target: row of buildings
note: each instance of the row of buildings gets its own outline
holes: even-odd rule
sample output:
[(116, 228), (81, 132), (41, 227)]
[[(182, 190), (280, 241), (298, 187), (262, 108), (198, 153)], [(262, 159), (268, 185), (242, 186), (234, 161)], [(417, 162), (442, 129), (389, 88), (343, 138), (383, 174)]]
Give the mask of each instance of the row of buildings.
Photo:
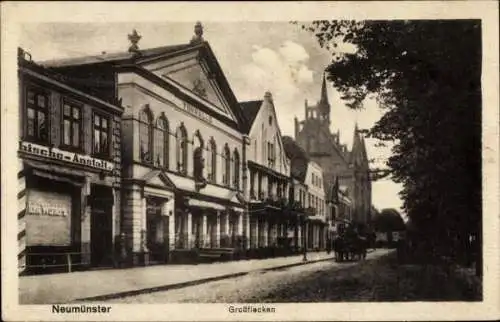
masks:
[(127, 52), (41, 62), (35, 63), (29, 53), (19, 48), (19, 127), (18, 218), (19, 270), (24, 272), (50, 267), (66, 269), (115, 265), (118, 259), (132, 265), (169, 262), (179, 258), (199, 255), (208, 251), (279, 249), (296, 251), (325, 248), (328, 234), (344, 221), (367, 222), (371, 202), (365, 149), (362, 137), (356, 131), (353, 151), (348, 151), (329, 130), (329, 105), (324, 81), (318, 106), (306, 106), (306, 119), (300, 123), (296, 120), (295, 139), (281, 135), (272, 95), (267, 92), (261, 100), (238, 102), (209, 45), (203, 38), (203, 27), (197, 22), (194, 35), (190, 43), (141, 50), (138, 46), (140, 37), (135, 31), (129, 35), (131, 46)]

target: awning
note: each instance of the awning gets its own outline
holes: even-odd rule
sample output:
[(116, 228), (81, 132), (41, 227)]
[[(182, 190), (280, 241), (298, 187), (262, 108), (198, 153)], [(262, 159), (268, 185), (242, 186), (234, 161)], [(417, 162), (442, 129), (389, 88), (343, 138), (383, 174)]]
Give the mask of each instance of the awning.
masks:
[(309, 221), (316, 221), (325, 222), (325, 217), (316, 215), (314, 216), (308, 216), (307, 219)]
[(188, 201), (188, 205), (190, 206), (204, 208), (209, 208), (222, 211), (226, 209), (225, 207), (219, 204), (213, 202), (205, 201), (194, 199), (189, 199)]
[(166, 173), (166, 175), (171, 181), (177, 189), (202, 195), (214, 198), (214, 197), (235, 204), (243, 204), (238, 197), (238, 192), (230, 189), (210, 184), (208, 184), (200, 190), (196, 192), (194, 180), (184, 177), (169, 173)]
[(75, 185), (80, 186), (84, 185), (86, 174), (85, 172), (80, 170), (74, 169), (67, 169), (61, 166), (54, 165), (32, 160), (24, 160), (24, 164), (29, 168), (31, 168), (32, 172), (34, 175), (52, 180), (68, 183)]

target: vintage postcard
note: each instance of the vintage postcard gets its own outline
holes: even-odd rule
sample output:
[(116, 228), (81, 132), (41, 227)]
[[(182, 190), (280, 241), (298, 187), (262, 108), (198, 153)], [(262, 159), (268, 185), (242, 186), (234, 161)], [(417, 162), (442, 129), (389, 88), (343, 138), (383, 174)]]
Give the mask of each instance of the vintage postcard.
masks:
[(89, 2), (2, 2), (2, 318), (7, 321), (132, 321), (475, 320), (500, 318), (498, 149), (499, 139), (498, 3), (492, 1), (312, 2)]

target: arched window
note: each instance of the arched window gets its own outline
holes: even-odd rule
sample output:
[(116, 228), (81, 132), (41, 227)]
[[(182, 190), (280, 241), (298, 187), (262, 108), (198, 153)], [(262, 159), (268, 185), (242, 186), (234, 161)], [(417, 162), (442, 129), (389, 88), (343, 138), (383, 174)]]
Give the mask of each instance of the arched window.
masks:
[(233, 154), (233, 158), (234, 172), (233, 170), (234, 175), (233, 180), (234, 188), (239, 189), (240, 184), (239, 179), (240, 181), (240, 160), (238, 151), (235, 149)]
[(155, 132), (154, 139), (154, 164), (159, 167), (164, 168), (168, 168), (168, 164), (169, 156), (168, 158), (169, 144), (169, 130), (168, 121), (164, 115), (162, 115), (157, 119)]
[(230, 179), (231, 161), (231, 157), (229, 148), (227, 144), (224, 147), (222, 155), (223, 161), (223, 174), (222, 178), (223, 180), (223, 184), (229, 186), (230, 184)]
[(153, 118), (148, 106), (147, 106), (141, 110), (139, 116), (139, 129), (140, 151), (140, 157), (141, 161), (149, 163), (153, 163), (152, 154), (152, 135), (153, 129), (152, 122)]
[(178, 128), (176, 134), (177, 146), (176, 151), (177, 167), (177, 171), (183, 174), (187, 174), (187, 156), (188, 142), (187, 131), (182, 123)]
[(217, 152), (216, 143), (214, 139), (212, 137), (207, 147), (207, 171), (208, 181), (214, 183), (216, 182), (216, 175), (217, 161), (216, 156), (217, 158)]
[(197, 130), (194, 136), (194, 144), (195, 148), (193, 152), (193, 175), (196, 181), (203, 181), (203, 173), (204, 163), (203, 152), (204, 142), (199, 131)]

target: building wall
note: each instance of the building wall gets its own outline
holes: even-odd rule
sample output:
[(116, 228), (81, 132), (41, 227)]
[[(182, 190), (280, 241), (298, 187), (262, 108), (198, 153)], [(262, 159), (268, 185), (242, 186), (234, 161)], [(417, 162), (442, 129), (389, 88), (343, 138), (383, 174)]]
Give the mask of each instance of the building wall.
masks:
[[(305, 183), (308, 187), (307, 207), (312, 207), (316, 209), (316, 215), (326, 218), (325, 193), (323, 185), (324, 183), (322, 168), (314, 161), (310, 161), (308, 165), (307, 173), (306, 174)], [(308, 198), (310, 194), (312, 198)]]
[[(35, 201), (38, 190), (42, 189), (46, 194), (57, 193), (54, 189), (63, 182), (70, 182), (72, 186), (67, 192), (71, 194), (71, 251), (82, 253), (81, 257), (73, 260), (81, 262), (84, 266), (90, 264), (91, 254), (91, 221), (92, 217), (91, 208), (92, 201), (96, 196), (91, 195), (91, 188), (95, 186), (108, 187), (113, 205), (110, 212), (105, 215), (110, 216), (111, 228), (109, 239), (113, 245), (120, 232), (120, 193), (121, 179), (120, 175), (121, 155), (120, 143), (121, 121), (121, 110), (117, 107), (110, 107), (91, 96), (77, 91), (50, 74), (41, 73), (38, 66), (24, 61), (20, 63), (19, 79), (20, 83), (19, 126), (20, 137), (19, 156), (19, 171), (23, 181), (19, 186), (23, 191), (24, 198), (19, 200), (19, 206), (24, 212), (24, 216), (20, 220), (20, 227), (24, 227), (25, 235), (36, 231), (36, 225), (43, 225), (43, 219), (31, 220), (31, 229), (26, 230), (26, 218), (30, 219), (32, 202), (45, 202), (48, 208), (58, 206), (50, 204), (56, 200)], [(35, 137), (30, 137), (28, 130), (28, 105), (38, 104), (28, 99), (29, 92), (44, 94), (46, 101), (47, 120), (45, 124), (48, 130), (47, 140), (40, 140)], [(78, 108), (80, 114), (78, 127), (79, 147), (64, 146), (63, 137), (63, 107), (68, 103)], [(107, 156), (96, 156), (93, 151), (94, 137), (94, 113), (104, 116), (108, 119), (107, 135), (109, 152)], [(35, 185), (42, 172), (32, 172), (33, 167), (41, 167), (56, 175), (46, 175), (42, 185)], [(110, 168), (102, 169), (90, 164), (82, 164), (78, 159), (100, 161), (105, 160)], [(41, 247), (53, 247), (52, 242), (41, 242), (31, 246)], [(109, 257), (113, 257), (114, 246), (111, 247)], [(79, 178), (76, 182), (71, 178), (75, 176)], [(50, 215), (46, 220), (50, 220)]]
[[(243, 140), (243, 134), (212, 117), (209, 123), (190, 113), (183, 107), (185, 103), (169, 92), (151, 83), (137, 75), (127, 73), (118, 75), (119, 85), (119, 95), (125, 107), (124, 118), (124, 139), (134, 144), (124, 144), (132, 147), (124, 149), (124, 160), (129, 162), (127, 165), (126, 174), (132, 177), (140, 177), (145, 174), (143, 167), (132, 167), (136, 163), (142, 163), (139, 154), (139, 135), (133, 135), (139, 131), (138, 119), (140, 110), (148, 105), (153, 115), (155, 121), (162, 114), (168, 121), (170, 134), (169, 141), (169, 156), (168, 171), (177, 172), (176, 145), (175, 131), (183, 124), (187, 131), (187, 137), (190, 142), (197, 140), (195, 134), (198, 130), (206, 148), (212, 137), (216, 143), (217, 152), (216, 173), (216, 184), (222, 185), (223, 166), (222, 157), (223, 148), (227, 144), (232, 158), (236, 150), (240, 156), (239, 189), (242, 190)], [(187, 176), (193, 177), (193, 143), (188, 145), (187, 166)], [(208, 157), (207, 149), (203, 149), (203, 157), (206, 161)], [(234, 169), (232, 166), (231, 171), (231, 186), (234, 179)], [(204, 170), (204, 177), (206, 178), (207, 166)]]
[[(135, 73), (126, 72), (118, 75), (118, 94), (125, 108), (123, 125), (124, 155), (124, 176), (129, 179), (140, 180), (154, 170), (159, 170), (180, 175), (190, 182), (195, 182), (194, 151), (196, 147), (202, 146), (203, 171), (202, 175), (210, 184), (225, 187), (234, 191), (243, 192), (245, 159), (244, 148), (244, 137), (242, 133), (219, 119), (189, 104), (169, 91)], [(153, 193), (147, 190), (156, 189), (153, 195), (163, 200), (161, 215), (169, 217), (169, 233), (163, 232), (163, 227), (158, 227), (157, 235), (162, 234), (167, 237), (170, 251), (178, 248), (189, 249), (195, 246), (195, 239), (199, 236), (202, 247), (219, 247), (223, 236), (227, 236), (231, 227), (234, 235), (242, 235), (245, 229), (242, 217), (239, 213), (231, 216), (223, 211), (185, 210), (178, 202), (174, 188), (159, 182), (160, 186), (146, 189), (137, 184), (133, 183), (124, 187), (124, 229), (129, 237), (128, 245), (133, 254), (133, 263), (141, 262), (140, 255), (152, 250), (145, 247), (144, 235), (149, 234), (147, 226), (148, 210), (148, 197)], [(143, 161), (140, 155), (140, 130), (139, 115), (145, 109), (152, 117), (153, 128), (158, 118), (164, 117), (168, 124), (168, 165), (163, 167)], [(187, 152), (187, 170), (184, 174), (178, 167), (178, 152), (177, 136), (181, 127), (185, 129), (188, 141)], [(214, 180), (209, 179), (208, 162), (212, 160), (208, 151), (212, 141), (215, 142), (216, 154), (214, 166), (216, 175)], [(225, 164), (224, 151), (227, 145), (230, 155), (230, 177), (227, 183), (223, 179)], [(239, 156), (238, 179), (238, 186), (235, 185), (235, 174), (236, 170), (235, 155)], [(153, 141), (155, 133), (153, 129)], [(153, 143), (153, 154), (155, 148)]]
[[(278, 124), (271, 94), (266, 93), (261, 107), (255, 119), (250, 131), (249, 136), (250, 143), (247, 149), (247, 159), (270, 169), (284, 176), (289, 177), (291, 173), (290, 161), (286, 156), (281, 139), (280, 129)], [(261, 188), (265, 195), (277, 195), (277, 184), (272, 184), (271, 191), (267, 191), (268, 183), (268, 177), (264, 174), (261, 184)], [(258, 177), (253, 175), (253, 184), (256, 194), (258, 189)], [(283, 197), (288, 197), (288, 183), (284, 188), (284, 193)], [(252, 184), (250, 181), (246, 195), (250, 197), (250, 189)], [(268, 160), (272, 156), (276, 157), (274, 163)], [(272, 149), (270, 150), (268, 144), (272, 143)]]

